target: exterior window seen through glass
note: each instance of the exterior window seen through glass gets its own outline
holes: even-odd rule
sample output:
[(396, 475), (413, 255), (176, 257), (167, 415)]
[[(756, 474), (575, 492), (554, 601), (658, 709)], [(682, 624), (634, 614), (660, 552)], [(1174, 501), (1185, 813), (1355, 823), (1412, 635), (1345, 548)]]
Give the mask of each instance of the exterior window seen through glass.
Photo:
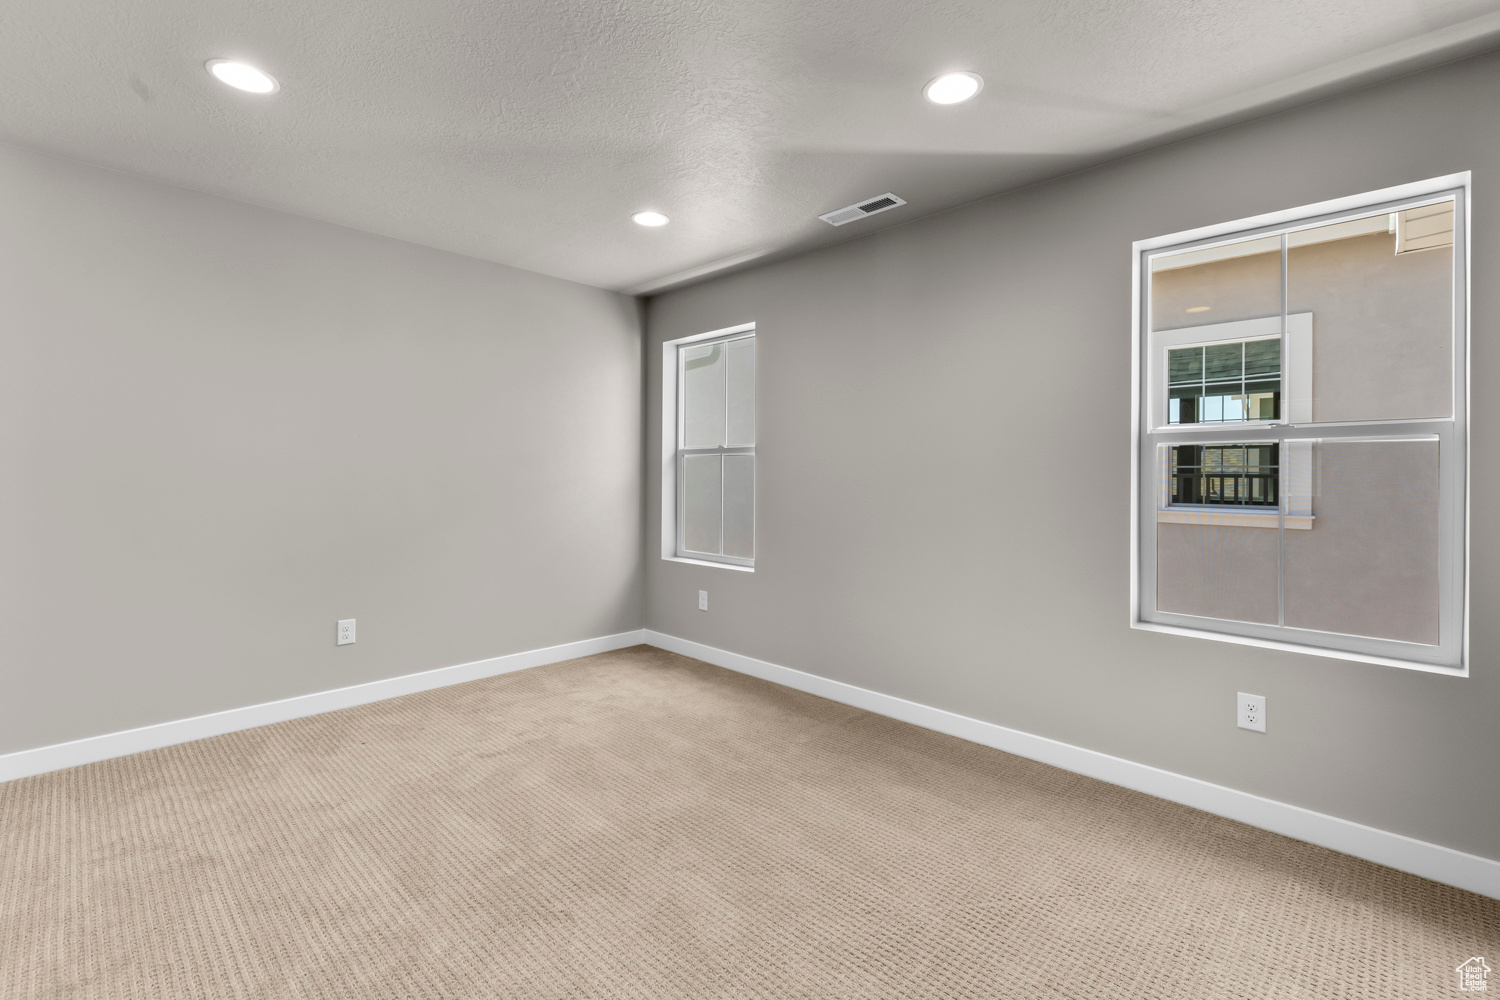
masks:
[(1281, 391), (1281, 338), (1271, 338), (1234, 343), (1194, 346), (1168, 350), (1168, 423), (1173, 424), (1221, 423), (1279, 419)]
[(1278, 504), (1279, 445), (1273, 443), (1259, 444), (1220, 444), (1196, 446), (1174, 446), (1169, 450), (1170, 502), (1174, 505), (1244, 506), (1277, 508)]

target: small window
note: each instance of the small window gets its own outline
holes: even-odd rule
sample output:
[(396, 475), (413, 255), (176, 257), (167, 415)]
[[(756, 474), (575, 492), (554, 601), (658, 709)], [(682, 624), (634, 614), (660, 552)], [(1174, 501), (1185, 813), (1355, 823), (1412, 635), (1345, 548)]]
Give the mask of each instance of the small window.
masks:
[(1177, 348), (1168, 351), (1168, 424), (1227, 423), (1277, 419), (1280, 398), (1280, 337)]
[(1181, 445), (1169, 447), (1170, 478), (1170, 505), (1178, 507), (1199, 505), (1211, 507), (1232, 506), (1275, 509), (1278, 505), (1278, 445), (1274, 443), (1253, 444)]
[(670, 525), (663, 523), (674, 541), (669, 557), (719, 563), (746, 568), (753, 567), (755, 540), (755, 336), (753, 327), (666, 344), (671, 380), (670, 390), (663, 394), (672, 405), (672, 412), (663, 416), (676, 426), (671, 451), (670, 501), (663, 506), (673, 514)]
[(1465, 230), (1468, 177), (1463, 175), (1137, 244), (1139, 275), (1135, 564), (1133, 626), (1453, 673), (1467, 672), (1467, 238)]

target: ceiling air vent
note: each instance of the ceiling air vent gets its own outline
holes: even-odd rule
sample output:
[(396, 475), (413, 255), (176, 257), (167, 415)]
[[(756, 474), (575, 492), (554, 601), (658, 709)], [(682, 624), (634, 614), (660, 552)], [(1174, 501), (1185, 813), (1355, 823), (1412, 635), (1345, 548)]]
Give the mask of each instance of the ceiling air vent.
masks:
[(838, 226), (906, 204), (904, 200), (893, 194), (887, 193), (877, 197), (821, 215), (820, 219), (834, 226)]

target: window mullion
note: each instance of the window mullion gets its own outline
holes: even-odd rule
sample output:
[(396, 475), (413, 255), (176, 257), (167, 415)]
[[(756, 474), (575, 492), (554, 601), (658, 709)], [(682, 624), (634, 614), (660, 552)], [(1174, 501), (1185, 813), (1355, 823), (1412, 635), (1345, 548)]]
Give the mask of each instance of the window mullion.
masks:
[(686, 467), (683, 455), (680, 451), (676, 461), (676, 494), (677, 498), (676, 511), (676, 550), (679, 554), (686, 551), (685, 523), (686, 515), (686, 500), (685, 479)]
[(676, 351), (677, 392), (674, 418), (676, 422), (676, 448), (674, 476), (675, 482), (675, 551), (680, 555), (685, 549), (685, 530), (686, 504), (684, 448), (685, 442), (686, 401), (685, 352), (680, 345)]
[(712, 455), (753, 455), (756, 450), (752, 447), (719, 447), (691, 448), (680, 449), (679, 454), (683, 456)]
[(1417, 439), (1447, 436), (1454, 431), (1454, 422), (1449, 420), (1398, 420), (1394, 419), (1326, 424), (1299, 424), (1246, 422), (1237, 424), (1219, 424), (1189, 428), (1177, 426), (1142, 433), (1142, 439), (1153, 447), (1159, 445), (1209, 445), (1254, 442), (1279, 442), (1287, 440), (1337, 440), (1374, 438)]
[(686, 403), (685, 351), (679, 346), (677, 354), (677, 404), (675, 417), (677, 426), (676, 442), (679, 453), (683, 450), (685, 443)]
[(720, 475), (719, 490), (718, 533), (718, 555), (723, 556), (725, 548), (724, 531), (725, 518), (724, 511), (726, 498), (725, 494), (724, 459), (725, 449), (728, 444), (730, 420), (729, 411), (729, 390), (728, 377), (730, 365), (729, 341), (721, 345), (723, 352), (723, 363), (721, 373), (721, 392), (723, 403), (723, 430), (717, 451), (719, 458), (718, 466)]

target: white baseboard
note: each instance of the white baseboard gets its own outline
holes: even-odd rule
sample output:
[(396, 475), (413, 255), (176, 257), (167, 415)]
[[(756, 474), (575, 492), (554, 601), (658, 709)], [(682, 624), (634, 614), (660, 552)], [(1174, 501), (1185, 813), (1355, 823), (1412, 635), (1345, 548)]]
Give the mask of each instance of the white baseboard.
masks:
[(522, 652), (310, 694), (0, 755), (0, 782), (303, 717), (639, 644), (644, 642), (642, 629)]
[(1143, 792), (1487, 896), (1500, 899), (1500, 862), (1469, 854), (1135, 762), (1012, 729), (654, 631), (642, 629), (539, 649), (42, 747), (0, 755), (0, 782), (353, 706), (644, 643), (832, 700)]
[(1494, 898), (1500, 898), (1500, 862), (1484, 858), (1117, 757), (1016, 730), (650, 630), (644, 630), (644, 643), (835, 701), (1082, 774)]

